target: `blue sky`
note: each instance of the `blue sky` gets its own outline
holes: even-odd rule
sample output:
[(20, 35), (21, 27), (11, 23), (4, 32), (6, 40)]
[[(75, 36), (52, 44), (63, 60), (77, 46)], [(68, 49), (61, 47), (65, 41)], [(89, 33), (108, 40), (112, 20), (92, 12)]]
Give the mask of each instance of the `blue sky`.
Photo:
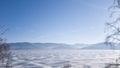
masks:
[(4, 25), (5, 27), (10, 29), (6, 32), (5, 37), (7, 38), (8, 42), (44, 42), (63, 43), (85, 43), (90, 44), (92, 43), (103, 42), (105, 38), (104, 28), (105, 26), (105, 22), (107, 21), (109, 14), (107, 8), (112, 5), (113, 0), (0, 0), (0, 24)]

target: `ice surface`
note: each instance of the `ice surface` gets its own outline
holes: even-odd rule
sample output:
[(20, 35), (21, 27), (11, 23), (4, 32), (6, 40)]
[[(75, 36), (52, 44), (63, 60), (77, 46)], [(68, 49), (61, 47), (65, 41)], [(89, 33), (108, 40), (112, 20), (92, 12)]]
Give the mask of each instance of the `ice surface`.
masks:
[(12, 63), (14, 68), (63, 68), (63, 66), (70, 64), (71, 66), (71, 68), (90, 68), (88, 67), (95, 68), (102, 68), (106, 65), (104, 64), (115, 62), (115, 60), (118, 56), (120, 52), (119, 50), (114, 50), (116, 51), (110, 50), (14, 50), (13, 52), (12, 50), (14, 57), (13, 56), (13, 61)]

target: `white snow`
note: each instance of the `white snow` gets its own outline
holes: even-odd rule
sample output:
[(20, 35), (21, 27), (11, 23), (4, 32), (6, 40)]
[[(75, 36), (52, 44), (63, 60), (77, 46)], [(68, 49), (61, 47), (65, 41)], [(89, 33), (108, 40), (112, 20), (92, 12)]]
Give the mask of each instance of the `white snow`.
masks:
[(70, 68), (80, 68), (87, 67), (98, 68), (102, 68), (106, 65), (104, 64), (115, 62), (115, 60), (118, 56), (120, 52), (119, 50), (114, 50), (116, 51), (110, 50), (16, 50), (12, 52), (14, 53), (13, 61), (14, 60), (12, 63), (14, 68), (61, 68), (65, 65), (67, 64), (71, 64), (73, 66)]

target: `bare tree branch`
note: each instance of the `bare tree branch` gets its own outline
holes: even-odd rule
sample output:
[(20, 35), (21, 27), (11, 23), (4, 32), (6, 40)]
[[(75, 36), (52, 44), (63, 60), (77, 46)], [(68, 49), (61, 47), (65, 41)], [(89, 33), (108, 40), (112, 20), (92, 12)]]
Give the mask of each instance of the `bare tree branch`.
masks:
[(0, 26), (0, 68), (10, 68), (11, 66), (11, 56), (12, 58), (9, 45), (5, 42), (5, 38), (4, 40), (1, 35), (3, 35), (7, 30), (8, 29), (4, 30), (3, 26)]

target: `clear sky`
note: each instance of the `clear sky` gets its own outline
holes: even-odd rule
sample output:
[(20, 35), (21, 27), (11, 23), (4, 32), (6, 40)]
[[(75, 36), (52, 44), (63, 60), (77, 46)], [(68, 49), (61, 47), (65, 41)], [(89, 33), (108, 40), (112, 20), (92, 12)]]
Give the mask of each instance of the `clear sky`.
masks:
[(108, 8), (108, 7), (112, 5), (113, 0), (0, 0), (0, 24), (4, 25), (5, 27), (10, 29), (6, 32), (5, 36), (8, 40), (8, 42), (44, 42), (63, 43), (87, 43), (89, 44), (94, 43), (103, 42), (105, 38), (104, 27), (105, 27), (105, 23), (107, 20), (109, 15)]

